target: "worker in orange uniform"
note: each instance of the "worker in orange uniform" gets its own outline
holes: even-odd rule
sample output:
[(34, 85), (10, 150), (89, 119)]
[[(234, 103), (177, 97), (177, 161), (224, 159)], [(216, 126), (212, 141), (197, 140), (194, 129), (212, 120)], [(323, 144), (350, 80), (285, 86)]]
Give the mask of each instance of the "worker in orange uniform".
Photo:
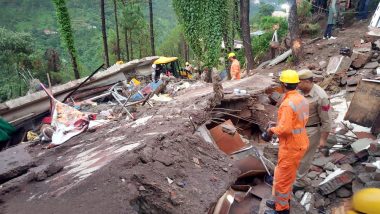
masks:
[(274, 134), (278, 136), (279, 140), (278, 162), (275, 169), (273, 186), (274, 188), (274, 201), (268, 200), (266, 204), (269, 207), (273, 210), (266, 210), (264, 214), (289, 214), (290, 205), (289, 205), (292, 192), (292, 187), (296, 177), (298, 167), (309, 145), (309, 140), (305, 128), (309, 114), (309, 105), (307, 99), (302, 96), (296, 89), (299, 82), (299, 77), (296, 71), (292, 70), (286, 70), (280, 73), (280, 81), (285, 93), (278, 111), (278, 120), (276, 126), (267, 129), (268, 136), (272, 136)]
[(240, 80), (241, 78), (240, 63), (237, 59), (235, 53), (231, 52), (230, 54), (229, 52), (228, 58), (231, 63), (230, 73), (231, 75), (231, 80)]

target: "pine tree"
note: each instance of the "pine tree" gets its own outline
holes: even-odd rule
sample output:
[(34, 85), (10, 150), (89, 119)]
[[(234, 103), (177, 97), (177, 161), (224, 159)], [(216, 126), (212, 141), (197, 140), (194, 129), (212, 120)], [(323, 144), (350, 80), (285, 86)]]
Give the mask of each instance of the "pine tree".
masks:
[(78, 69), (76, 51), (74, 44), (73, 30), (72, 30), (70, 18), (68, 10), (66, 6), (66, 4), (65, 0), (53, 0), (53, 2), (55, 6), (58, 24), (59, 26), (60, 36), (68, 50), (71, 60), (73, 68), (75, 78), (79, 80), (80, 76)]

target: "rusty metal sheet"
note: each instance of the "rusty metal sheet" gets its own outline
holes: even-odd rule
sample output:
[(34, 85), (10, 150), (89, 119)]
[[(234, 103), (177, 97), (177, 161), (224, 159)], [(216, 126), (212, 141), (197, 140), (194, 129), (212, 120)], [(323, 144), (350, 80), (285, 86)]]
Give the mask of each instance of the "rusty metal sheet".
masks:
[(367, 127), (371, 127), (374, 123), (377, 118), (379, 112), (380, 106), (380, 81), (363, 79), (359, 84), (344, 119), (357, 124)]
[(263, 182), (263, 183), (253, 186), (251, 190), (250, 191), (251, 194), (261, 199), (261, 200), (263, 199), (270, 198), (272, 194), (272, 187), (267, 184)]
[(234, 201), (235, 193), (235, 191), (231, 189), (230, 189), (226, 191), (224, 195), (220, 198), (219, 199), (214, 209), (213, 214), (229, 214), (230, 210), (231, 207)]
[(219, 149), (229, 155), (235, 152), (240, 151), (247, 147), (247, 146), (242, 140), (239, 133), (237, 131), (235, 134), (231, 135), (227, 133), (223, 132), (222, 127), (223, 124), (225, 124), (233, 126), (233, 124), (231, 120), (227, 120), (227, 121), (215, 127), (210, 130), (210, 133), (213, 138)]
[(254, 156), (250, 155), (246, 157), (236, 161), (234, 164), (240, 171), (241, 173), (239, 176), (239, 178), (254, 176), (256, 176), (266, 174), (266, 172), (265, 168), (260, 160)]
[(236, 202), (233, 203), (230, 209), (230, 210), (229, 214), (251, 214), (258, 213), (258, 212), (260, 205), (260, 200), (250, 195), (248, 195), (244, 200), (238, 203)]

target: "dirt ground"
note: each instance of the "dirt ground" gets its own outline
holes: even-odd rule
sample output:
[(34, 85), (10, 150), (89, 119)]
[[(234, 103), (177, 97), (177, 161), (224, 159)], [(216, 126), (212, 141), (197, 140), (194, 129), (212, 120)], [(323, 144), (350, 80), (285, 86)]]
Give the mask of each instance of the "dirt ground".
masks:
[[(166, 103), (155, 103), (153, 107), (137, 108), (137, 121), (128, 121), (124, 119), (112, 121), (93, 131), (84, 133), (73, 138), (61, 146), (48, 150), (42, 149), (43, 145), (28, 148), (37, 166), (45, 164), (58, 163), (64, 166), (62, 171), (40, 182), (33, 181), (16, 187), (12, 192), (0, 196), (0, 213), (63, 213), (192, 213), (206, 213), (209, 209), (236, 179), (239, 173), (227, 156), (194, 133), (195, 129), (209, 119), (209, 114), (204, 110), (208, 108), (208, 101), (212, 94), (212, 85), (200, 85), (199, 87), (187, 89), (178, 94), (173, 101)], [(255, 71), (261, 75), (250, 76), (239, 82), (232, 81), (222, 84), (227, 91), (236, 88), (245, 89), (254, 94), (260, 93), (273, 84), (271, 74), (275, 76), (278, 72), (287, 68), (297, 69), (312, 66), (319, 66), (319, 62), (324, 61), (328, 62), (329, 57), (338, 54), (341, 47), (350, 47), (365, 34), (367, 24), (357, 23), (348, 29), (336, 33), (337, 40), (321, 40), (305, 46), (305, 58), (298, 67), (283, 63), (270, 68)]]
[[(209, 115), (205, 110), (212, 95), (212, 86), (207, 84), (202, 86), (188, 89), (177, 96), (173, 101), (166, 103), (155, 103), (153, 107), (144, 106), (138, 109), (137, 115), (139, 119), (135, 121), (127, 121), (123, 119), (110, 122), (95, 130), (83, 133), (73, 138), (61, 146), (48, 150), (41, 149), (45, 145), (38, 145), (29, 149), (31, 154), (34, 158), (37, 166), (45, 164), (58, 163), (64, 166), (62, 171), (43, 181), (37, 182), (33, 181), (24, 185), (18, 185), (13, 191), (2, 196), (1, 213), (206, 213), (209, 209), (236, 179), (239, 173), (227, 156), (211, 144), (204, 142), (202, 138), (194, 134), (194, 126), (198, 127), (206, 121)], [(253, 93), (262, 93), (265, 89), (273, 84), (271, 78), (259, 76), (254, 76), (241, 81), (227, 82), (224, 87), (229, 90), (238, 87), (243, 88)]]

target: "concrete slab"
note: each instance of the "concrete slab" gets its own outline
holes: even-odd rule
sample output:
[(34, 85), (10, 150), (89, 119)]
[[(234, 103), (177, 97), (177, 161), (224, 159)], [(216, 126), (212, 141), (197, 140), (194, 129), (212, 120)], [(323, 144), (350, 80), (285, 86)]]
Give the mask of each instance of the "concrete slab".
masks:
[(368, 138), (363, 138), (365, 139), (360, 139), (356, 141), (352, 144), (351, 145), (352, 148), (355, 153), (357, 153), (361, 151), (369, 148), (371, 143), (375, 142), (373, 140)]
[(26, 150), (27, 144), (20, 144), (16, 146), (0, 152), (0, 184), (1, 184), (21, 175), (27, 172), (28, 169), (32, 166), (33, 166), (33, 162), (32, 158)]

